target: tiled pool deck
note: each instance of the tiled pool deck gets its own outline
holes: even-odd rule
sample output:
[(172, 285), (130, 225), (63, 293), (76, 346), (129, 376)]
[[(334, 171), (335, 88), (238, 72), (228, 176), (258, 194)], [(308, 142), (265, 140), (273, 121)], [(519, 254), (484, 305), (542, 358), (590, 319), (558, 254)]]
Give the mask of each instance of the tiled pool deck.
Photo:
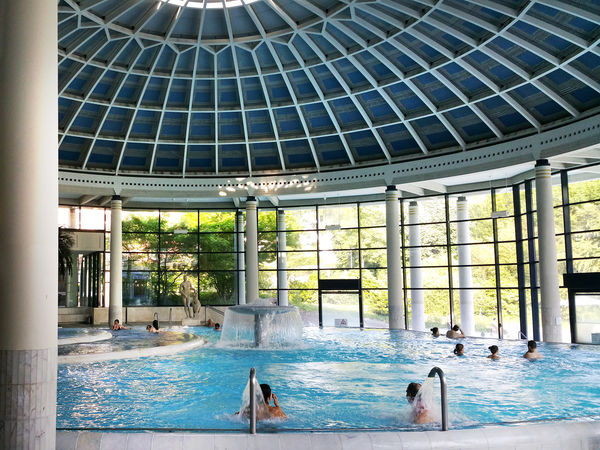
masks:
[(132, 450), (215, 450), (236, 449), (277, 450), (410, 450), (440, 449), (485, 450), (572, 450), (600, 450), (600, 422), (595, 421), (538, 423), (509, 426), (488, 426), (480, 428), (447, 431), (399, 432), (307, 432), (271, 434), (205, 433), (111, 432), (57, 431), (57, 450), (111, 450), (115, 449)]

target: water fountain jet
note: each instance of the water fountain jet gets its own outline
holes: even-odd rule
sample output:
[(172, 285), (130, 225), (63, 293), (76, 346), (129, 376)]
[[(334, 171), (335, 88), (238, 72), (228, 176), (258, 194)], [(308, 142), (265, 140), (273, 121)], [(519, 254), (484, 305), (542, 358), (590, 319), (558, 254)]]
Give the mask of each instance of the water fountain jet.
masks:
[(225, 312), (223, 329), (220, 341), (221, 345), (227, 346), (253, 348), (287, 348), (295, 346), (300, 342), (302, 334), (302, 321), (297, 306), (281, 306), (273, 305), (273, 299), (260, 299), (253, 303), (229, 307)]

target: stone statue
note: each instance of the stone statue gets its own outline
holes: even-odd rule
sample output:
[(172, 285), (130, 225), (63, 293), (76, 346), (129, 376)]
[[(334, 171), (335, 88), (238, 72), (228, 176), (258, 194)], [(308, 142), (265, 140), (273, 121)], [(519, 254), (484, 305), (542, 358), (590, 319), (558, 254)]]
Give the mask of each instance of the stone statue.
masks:
[(194, 291), (191, 304), (193, 313), (193, 318), (198, 318), (200, 315), (201, 304), (198, 298), (198, 292)]
[(194, 317), (192, 309), (190, 306), (190, 302), (192, 299), (192, 292), (197, 296), (196, 290), (188, 279), (187, 275), (184, 275), (183, 281), (179, 287), (179, 292), (181, 295), (183, 300), (185, 313), (187, 318), (192, 318)]

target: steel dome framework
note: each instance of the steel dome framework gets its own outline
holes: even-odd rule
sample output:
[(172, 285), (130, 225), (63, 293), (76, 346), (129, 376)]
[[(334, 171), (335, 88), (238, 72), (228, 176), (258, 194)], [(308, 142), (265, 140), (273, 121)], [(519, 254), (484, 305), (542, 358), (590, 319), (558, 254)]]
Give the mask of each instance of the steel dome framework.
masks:
[(544, 131), (597, 114), (600, 103), (600, 2), (496, 0), (401, 0), (353, 1), (313, 0), (204, 1), (200, 3), (181, 0), (59, 0), (59, 159), (62, 170), (121, 175), (125, 174), (186, 177), (304, 173), (387, 164), (476, 149)]

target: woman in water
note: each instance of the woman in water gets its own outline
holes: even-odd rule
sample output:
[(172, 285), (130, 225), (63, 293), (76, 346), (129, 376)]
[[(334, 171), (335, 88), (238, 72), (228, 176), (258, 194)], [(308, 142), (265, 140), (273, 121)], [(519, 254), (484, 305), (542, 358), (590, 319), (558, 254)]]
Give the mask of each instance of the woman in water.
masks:
[(499, 349), (497, 345), (493, 345), (488, 347), (489, 351), (490, 349), (491, 354), (486, 357), (489, 359), (496, 360), (500, 359), (499, 353)]
[(413, 382), (407, 386), (406, 393), (406, 398), (412, 409), (413, 422), (416, 424), (421, 424), (433, 422), (433, 420), (430, 415), (420, 395), (418, 395), (421, 388), (421, 384)]
[(459, 343), (460, 344), (456, 344), (454, 351), (453, 351), (456, 356), (464, 356), (464, 345)]

